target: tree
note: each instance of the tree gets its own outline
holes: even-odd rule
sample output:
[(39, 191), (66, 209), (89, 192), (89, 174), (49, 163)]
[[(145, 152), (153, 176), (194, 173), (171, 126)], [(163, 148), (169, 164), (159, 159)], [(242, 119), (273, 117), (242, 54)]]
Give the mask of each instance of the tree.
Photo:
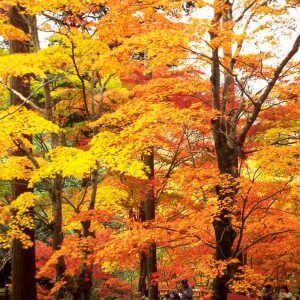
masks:
[[(272, 90), (290, 61), (299, 50), (300, 36), (296, 37), (294, 44), (284, 58), (280, 60), (278, 66), (272, 70), (268, 70), (267, 80), (267, 84), (254, 98), (247, 92), (246, 87), (236, 75), (235, 65), (244, 60), (240, 58), (242, 56), (240, 51), (244, 40), (242, 39), (238, 42), (238, 46), (235, 53), (230, 55), (227, 49), (232, 49), (233, 46), (220, 43), (220, 34), (222, 27), (227, 28), (227, 23), (233, 21), (232, 3), (228, 2), (224, 2), (221, 9), (216, 7), (210, 30), (210, 44), (212, 48), (211, 67), (212, 99), (212, 108), (216, 110), (221, 115), (217, 118), (212, 120), (212, 126), (215, 148), (219, 170), (221, 176), (227, 175), (229, 180), (238, 177), (239, 164), (244, 160), (243, 156), (246, 138), (251, 128), (257, 119)], [(222, 186), (216, 186), (216, 192), (220, 206), (220, 211), (213, 223), (214, 225), (216, 241), (216, 261), (226, 261), (232, 257), (232, 247), (237, 234), (232, 227), (231, 216), (231, 207), (233, 207), (237, 191), (234, 183), (226, 192)], [(215, 292), (215, 299), (227, 299), (228, 285), (231, 272), (229, 266), (222, 276), (216, 278), (214, 290)], [(235, 93), (232, 93), (233, 87), (230, 87), (233, 83), (236, 88), (248, 98), (249, 104), (244, 99), (237, 101), (235, 97)], [(219, 50), (221, 46), (224, 50), (224, 59), (222, 60), (219, 55)], [(224, 75), (224, 84), (221, 92), (221, 68)], [(237, 19), (228, 29), (233, 30), (233, 26), (241, 20)], [(256, 13), (255, 9), (247, 22), (250, 22)], [(260, 3), (256, 9), (265, 5), (265, 3)], [(245, 114), (246, 120), (241, 119)], [(244, 113), (247, 106), (247, 114)], [(240, 17), (244, 17), (244, 12)]]
[[(24, 233), (30, 237), (31, 244), (30, 247), (25, 248), (21, 241), (17, 239), (13, 239), (12, 250), (12, 260), (13, 296), (14, 299), (37, 299), (36, 284), (35, 276), (36, 272), (35, 265), (34, 228), (29, 227), (24, 229)], [(27, 34), (29, 33), (29, 27), (20, 13), (21, 8), (18, 6), (14, 6), (10, 8), (9, 13), (10, 24)], [(30, 84), (28, 80), (29, 78), (24, 73), (24, 76), (16, 77), (11, 77), (11, 86), (12, 90), (18, 92), (26, 98), (30, 96)], [(28, 183), (27, 180), (15, 178), (12, 182), (12, 191), (11, 200), (13, 201), (25, 193), (33, 191), (27, 187)], [(10, 42), (10, 54), (23, 53), (29, 53), (29, 45), (28, 41), (12, 40)], [(11, 94), (11, 105), (23, 105), (23, 101), (13, 91)], [(26, 156), (26, 154), (19, 144), (19, 149), (11, 154), (17, 156)], [(27, 213), (33, 218), (34, 211), (32, 206)]]

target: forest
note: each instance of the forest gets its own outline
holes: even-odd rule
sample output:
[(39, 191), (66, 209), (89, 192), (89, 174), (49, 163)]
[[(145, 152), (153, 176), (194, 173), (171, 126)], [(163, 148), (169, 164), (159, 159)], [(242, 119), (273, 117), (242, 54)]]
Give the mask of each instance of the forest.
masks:
[(12, 300), (61, 299), (87, 300), (92, 299), (134, 299), (148, 291), (149, 300), (159, 300), (159, 291), (175, 289), (184, 278), (204, 296), (209, 296), (213, 300), (226, 300), (228, 293), (259, 296), (262, 287), (268, 284), (278, 288), (285, 283), (293, 293), (298, 293), (300, 285), (300, 189), (299, 185), (300, 125), (299, 85), (300, 81), (300, 2), (292, 0), (66, 0), (7, 0), (0, 3), (0, 285), (9, 284)]

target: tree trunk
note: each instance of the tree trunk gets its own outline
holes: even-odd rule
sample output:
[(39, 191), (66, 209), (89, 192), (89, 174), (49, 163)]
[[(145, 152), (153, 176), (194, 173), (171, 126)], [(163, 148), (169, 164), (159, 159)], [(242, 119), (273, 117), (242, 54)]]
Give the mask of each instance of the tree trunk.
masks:
[(147, 269), (147, 259), (146, 254), (143, 250), (140, 254), (140, 271), (138, 291), (141, 293), (141, 296), (145, 295), (147, 287), (146, 285)]
[[(238, 164), (237, 148), (234, 143), (236, 127), (232, 126), (228, 126), (228, 118), (226, 118), (227, 104), (234, 100), (234, 82), (232, 76), (227, 69), (224, 75), (224, 84), (222, 94), (220, 88), (221, 76), (219, 52), (219, 48), (215, 47), (212, 52), (211, 76), (212, 96), (212, 108), (220, 112), (220, 117), (215, 119), (211, 120), (213, 131), (214, 144), (217, 157), (218, 168), (220, 173), (220, 184), (215, 187), (218, 200), (219, 213), (214, 219), (213, 224), (215, 235), (216, 247), (215, 258), (217, 267), (225, 262), (225, 265), (232, 256), (232, 247), (236, 234), (231, 224), (231, 209), (234, 203), (235, 193), (234, 178), (238, 176), (237, 170)], [(232, 274), (229, 263), (215, 278), (213, 284), (213, 300), (226, 300), (228, 292), (228, 283)], [(223, 11), (216, 11), (212, 23), (212, 29), (210, 33), (211, 40), (218, 38), (218, 32), (222, 26), (220, 22), (225, 23), (232, 20), (232, 12), (231, 3), (227, 1)], [(230, 43), (224, 50), (224, 56), (231, 57), (232, 48)], [(226, 187), (222, 188), (222, 182), (223, 178), (226, 182)], [(231, 189), (228, 185), (228, 181), (232, 181)]]
[[(12, 240), (12, 299), (17, 300), (23, 300), (28, 299), (32, 300), (37, 299), (36, 281), (35, 277), (36, 273), (35, 258), (35, 246), (24, 249), (21, 241), (16, 239)], [(20, 194), (33, 191), (27, 188), (28, 181), (20, 180), (15, 180), (11, 182), (12, 190), (12, 200), (16, 199)], [(27, 229), (22, 230), (29, 237), (33, 244), (35, 240), (34, 237), (35, 233), (34, 229)], [(34, 212), (33, 207), (28, 213), (33, 217)]]
[[(145, 251), (141, 251), (139, 257), (140, 262), (139, 277), (138, 290), (141, 294), (141, 296), (145, 295), (147, 287), (146, 283), (147, 271), (147, 257)], [(146, 221), (145, 210), (145, 200), (143, 199), (139, 205), (139, 209), (138, 220), (136, 220), (140, 222), (144, 222)]]
[[(154, 153), (153, 148), (150, 149), (151, 153), (149, 155), (145, 155), (144, 160), (145, 165), (149, 168), (148, 177), (148, 182), (146, 190), (145, 213), (146, 221), (155, 219), (155, 199), (153, 183), (152, 182), (154, 178)], [(157, 271), (156, 248), (156, 244), (152, 242), (149, 246), (149, 252), (146, 258), (147, 273), (148, 285), (148, 300), (158, 300), (158, 284), (156, 276)]]
[[(227, 262), (233, 256), (232, 248), (236, 235), (231, 223), (232, 208), (234, 204), (236, 190), (234, 182), (235, 174), (236, 174), (237, 162), (236, 152), (228, 147), (227, 145), (223, 145), (218, 148), (216, 143), (217, 160), (220, 172), (220, 184), (215, 187), (218, 199), (219, 213), (215, 218), (213, 222), (216, 244), (216, 250), (215, 257), (217, 265), (223, 262)], [(228, 292), (228, 283), (232, 275), (231, 264), (228, 264), (226, 268), (215, 278), (213, 287), (214, 289), (214, 294), (213, 299), (226, 300)], [(226, 182), (226, 186), (222, 187), (222, 181), (223, 177)], [(231, 181), (232, 183), (231, 188), (227, 183)]]
[[(28, 299), (33, 300), (37, 299), (36, 281), (35, 277), (36, 273), (35, 258), (35, 246), (25, 249), (24, 249), (20, 240), (14, 239), (12, 243), (12, 281), (13, 283), (12, 288), (12, 298), (15, 300), (23, 300)], [(9, 20), (12, 25), (26, 33), (29, 33), (29, 25), (24, 22), (24, 18), (19, 13), (20, 8), (16, 6), (9, 8)], [(23, 95), (24, 97), (28, 97), (30, 94), (30, 86), (28, 78), (24, 77), (15, 77), (11, 78), (11, 88)], [(23, 180), (16, 179), (11, 182), (12, 196), (12, 201), (25, 192), (32, 192), (32, 189), (28, 189), (28, 182)], [(30, 44), (22, 41), (12, 40), (10, 43), (10, 54), (21, 53), (29, 53)], [(11, 105), (19, 105), (24, 103), (16, 94), (11, 93)], [(27, 229), (29, 228), (23, 230), (30, 238), (34, 246), (35, 239), (34, 237), (35, 233), (34, 229)], [(20, 149), (11, 154), (17, 156), (26, 156), (26, 153)], [(29, 209), (29, 213), (33, 218), (34, 208)]]
[[(52, 249), (55, 251), (59, 250), (63, 242), (62, 223), (62, 187), (63, 185), (62, 180), (62, 176), (56, 175), (54, 179), (53, 186), (51, 189), (50, 195), (52, 203), (53, 226), (52, 227)], [(56, 276), (56, 283), (63, 278), (66, 267), (64, 257), (60, 256), (55, 266)], [(55, 300), (60, 299), (63, 295), (63, 290), (61, 289), (55, 293)]]

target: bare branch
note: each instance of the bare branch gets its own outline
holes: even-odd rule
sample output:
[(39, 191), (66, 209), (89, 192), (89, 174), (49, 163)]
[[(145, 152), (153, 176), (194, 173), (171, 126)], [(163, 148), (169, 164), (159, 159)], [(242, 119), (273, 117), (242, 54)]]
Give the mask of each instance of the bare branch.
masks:
[(243, 144), (246, 138), (246, 136), (248, 132), (257, 118), (260, 112), (262, 104), (264, 103), (275, 85), (280, 76), (281, 73), (284, 68), (297, 52), (298, 52), (300, 44), (300, 34), (299, 34), (296, 39), (292, 48), (286, 56), (278, 66), (275, 71), (273, 77), (269, 82), (265, 90), (256, 103), (256, 104), (251, 115), (248, 119), (238, 138), (238, 144), (241, 145)]
[[(0, 78), (0, 84), (1, 84), (8, 90), (12, 93), (18, 96), (23, 102), (14, 112), (7, 114), (7, 116), (0, 118), (1, 119), (2, 119), (12, 114), (17, 111), (23, 106), (26, 104), (30, 105), (33, 108), (38, 111), (42, 113), (44, 113), (44, 110), (39, 107), (31, 101), (29, 99), (34, 95), (35, 91), (28, 96), (27, 98), (22, 95), (22, 94), (11, 88), (2, 80)], [(41, 84), (41, 86), (39, 88), (43, 86)]]
[(290, 233), (295, 232), (297, 231), (289, 229), (287, 230), (285, 230), (268, 234), (263, 236), (256, 239), (251, 243), (248, 245), (244, 247), (239, 251), (236, 253), (236, 257), (237, 257), (243, 252), (261, 241), (273, 236), (276, 236), (290, 232)]

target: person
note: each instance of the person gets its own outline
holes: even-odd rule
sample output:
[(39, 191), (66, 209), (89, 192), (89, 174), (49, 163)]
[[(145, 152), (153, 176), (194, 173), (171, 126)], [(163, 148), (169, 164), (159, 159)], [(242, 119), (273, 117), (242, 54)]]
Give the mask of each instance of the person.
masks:
[(288, 289), (287, 285), (283, 285), (281, 288), (281, 291), (280, 289), (278, 300), (292, 300), (292, 294)]
[(191, 286), (189, 286), (188, 281), (185, 279), (181, 281), (181, 287), (179, 291), (182, 295), (181, 299), (184, 300), (191, 300), (193, 297), (193, 290)]
[(276, 297), (276, 295), (273, 290), (271, 285), (269, 284), (268, 284), (262, 289), (261, 294), (261, 299), (264, 300), (274, 300)]

